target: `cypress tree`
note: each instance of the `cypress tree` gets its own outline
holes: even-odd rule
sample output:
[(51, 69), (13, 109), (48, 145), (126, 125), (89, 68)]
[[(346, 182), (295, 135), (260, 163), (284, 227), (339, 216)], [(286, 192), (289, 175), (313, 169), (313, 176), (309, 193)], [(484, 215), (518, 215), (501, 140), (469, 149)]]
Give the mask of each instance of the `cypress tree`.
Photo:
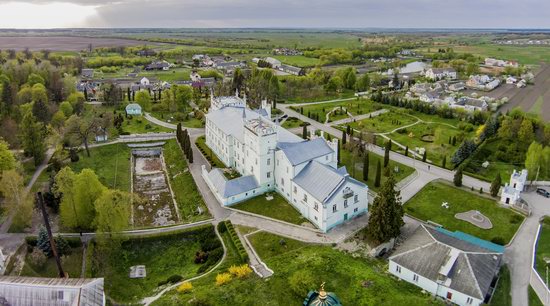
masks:
[(85, 89), (84, 92), (84, 98), (87, 103), (88, 100), (88, 96), (87, 89)]
[(427, 158), (427, 150), (425, 149), (423, 154), (422, 161), (425, 162), (426, 162)]
[(363, 167), (363, 179), (364, 181), (368, 181), (369, 171), (369, 152), (367, 152), (364, 154)]
[(350, 135), (351, 135), (351, 129), (350, 125), (347, 125), (346, 129), (346, 133)]
[(500, 173), (497, 173), (497, 174), (491, 185), (490, 190), (491, 196), (496, 197), (498, 194), (499, 190), (501, 186), (501, 178)]
[(131, 101), (131, 94), (130, 87), (128, 87), (127, 90), (127, 97), (128, 101)]
[(303, 139), (307, 139), (307, 126), (305, 125), (303, 126), (302, 137)]
[(400, 192), (395, 187), (396, 184), (395, 179), (391, 173), (379, 191), (369, 211), (370, 215), (367, 229), (367, 234), (370, 239), (377, 243), (383, 243), (399, 236), (400, 230), (404, 223), (403, 220), (404, 212), (403, 207), (401, 204)]
[(384, 157), (384, 167), (387, 167), (388, 163), (389, 165), (390, 156), (390, 152), (392, 144), (392, 143), (391, 139), (386, 142)]
[(443, 158), (442, 163), (442, 167), (445, 168), (446, 168), (446, 154)]
[(337, 145), (337, 165), (340, 165), (341, 164), (340, 160), (341, 156), (341, 149), (340, 142), (338, 142)]
[(193, 151), (192, 149), (190, 140), (189, 135), (187, 136), (188, 142), (188, 161), (189, 163), (193, 163)]
[(345, 131), (343, 131), (342, 134), (342, 145), (345, 145), (347, 141), (347, 136)]
[(450, 136), (449, 135), (448, 144), (450, 145), (452, 141), (452, 137)]
[(463, 176), (462, 169), (460, 166), (455, 173), (454, 177), (453, 182), (455, 186), (460, 187), (462, 186), (462, 178)]
[(380, 187), (381, 177), (381, 165), (380, 160), (378, 160), (376, 173), (374, 185), (376, 187)]
[(406, 146), (405, 151), (405, 156), (408, 156), (408, 152), (409, 150), (408, 146)]
[(456, 136), (453, 136), (452, 141), (452, 145), (455, 146), (456, 144)]

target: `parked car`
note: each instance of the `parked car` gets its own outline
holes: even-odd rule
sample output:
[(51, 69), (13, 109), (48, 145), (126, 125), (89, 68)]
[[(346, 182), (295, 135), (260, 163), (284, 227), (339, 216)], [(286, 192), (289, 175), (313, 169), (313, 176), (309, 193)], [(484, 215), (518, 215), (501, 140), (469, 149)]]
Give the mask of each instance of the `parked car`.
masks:
[(549, 192), (546, 190), (542, 188), (537, 188), (536, 192), (541, 195), (547, 198), (550, 198), (550, 192)]

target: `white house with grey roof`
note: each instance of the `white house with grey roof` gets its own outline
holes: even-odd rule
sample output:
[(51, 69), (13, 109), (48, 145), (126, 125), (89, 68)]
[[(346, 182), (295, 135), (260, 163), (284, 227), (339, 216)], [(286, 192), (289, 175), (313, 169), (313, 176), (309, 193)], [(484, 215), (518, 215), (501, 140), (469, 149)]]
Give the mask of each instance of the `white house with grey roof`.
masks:
[(260, 110), (252, 110), (247, 107), (246, 98), (239, 98), (238, 93), (234, 96), (212, 98), (210, 111), (206, 116), (206, 143), (223, 163), (241, 174), (239, 178), (228, 180), (221, 169), (213, 169), (209, 172), (203, 166), (203, 177), (221, 204), (228, 206), (271, 191), (278, 192), (305, 217), (323, 231), (327, 231), (335, 226), (366, 212), (368, 208), (368, 187), (363, 183), (352, 178), (343, 167), (337, 168), (338, 140), (329, 141), (322, 137), (316, 137), (310, 140), (304, 140), (271, 121), (271, 106), (264, 101)]
[(496, 278), (500, 268), (504, 247), (480, 239), (460, 232), (449, 232), (440, 228), (432, 228), (421, 224), (411, 236), (400, 245), (389, 259), (389, 272), (399, 278), (415, 285), (432, 294), (458, 305), (465, 306), (477, 306), (488, 302), (495, 286)]

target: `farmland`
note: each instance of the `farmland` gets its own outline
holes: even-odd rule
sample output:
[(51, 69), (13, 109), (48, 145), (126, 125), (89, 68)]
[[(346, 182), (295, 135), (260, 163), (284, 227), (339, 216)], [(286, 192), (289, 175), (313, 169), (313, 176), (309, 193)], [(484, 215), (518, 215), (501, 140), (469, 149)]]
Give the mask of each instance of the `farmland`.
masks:
[(22, 37), (0, 36), (0, 46), (5, 49), (23, 50), (27, 48), (34, 51), (44, 50), (59, 51), (79, 51), (87, 49), (91, 43), (94, 48), (100, 47), (129, 46), (134, 46), (143, 44), (143, 42), (129, 39), (109, 38), (72, 37), (66, 36), (60, 36), (48, 37), (44, 36), (30, 37), (32, 36)]

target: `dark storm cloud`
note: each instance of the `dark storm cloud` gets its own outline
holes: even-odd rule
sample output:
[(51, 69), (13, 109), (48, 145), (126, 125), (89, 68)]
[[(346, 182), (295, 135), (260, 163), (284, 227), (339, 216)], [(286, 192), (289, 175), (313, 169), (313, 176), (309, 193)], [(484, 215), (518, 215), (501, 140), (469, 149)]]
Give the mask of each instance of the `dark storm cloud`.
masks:
[(97, 0), (77, 1), (62, 0), (58, 1), (32, 0), (27, 2), (41, 4), (56, 2), (70, 2), (75, 4), (97, 6), (98, 17), (87, 21), (88, 26), (127, 27), (426, 27), (430, 28), (453, 27), (473, 28), (477, 27), (488, 28), (523, 28), (527, 27), (550, 28), (550, 0), (375, 0), (312, 0), (308, 1), (290, 0), (271, 1), (263, 0), (157, 0)]

